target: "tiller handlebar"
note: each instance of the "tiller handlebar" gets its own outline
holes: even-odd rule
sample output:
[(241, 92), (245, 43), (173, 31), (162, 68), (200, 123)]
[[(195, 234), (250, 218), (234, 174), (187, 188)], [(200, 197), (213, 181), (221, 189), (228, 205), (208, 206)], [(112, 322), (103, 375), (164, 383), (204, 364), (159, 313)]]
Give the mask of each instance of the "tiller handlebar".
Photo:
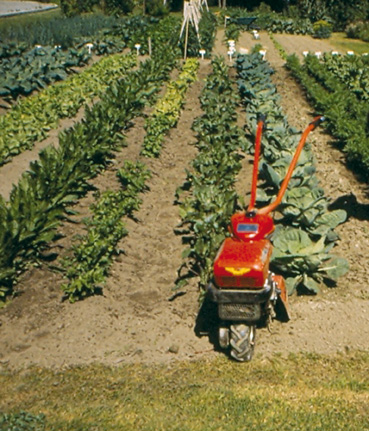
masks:
[(257, 214), (264, 215), (268, 214), (276, 209), (281, 202), (288, 186), (288, 184), (292, 176), (293, 171), (296, 165), (309, 133), (316, 128), (319, 124), (326, 119), (322, 116), (317, 116), (306, 128), (301, 137), (286, 175), (283, 181), (275, 201), (260, 209), (255, 209), (257, 183), (258, 177), (258, 168), (262, 135), (265, 124), (265, 116), (261, 115), (258, 119), (258, 121), (255, 144), (255, 151), (253, 169), (251, 193), (250, 202), (246, 214), (252, 216)]

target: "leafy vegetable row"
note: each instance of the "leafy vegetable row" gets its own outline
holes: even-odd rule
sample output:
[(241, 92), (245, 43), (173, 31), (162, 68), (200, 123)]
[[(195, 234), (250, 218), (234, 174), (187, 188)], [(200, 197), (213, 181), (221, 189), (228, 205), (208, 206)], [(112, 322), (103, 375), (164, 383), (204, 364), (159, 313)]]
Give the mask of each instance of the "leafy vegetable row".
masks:
[(4, 164), (10, 161), (11, 157), (33, 146), (35, 142), (46, 138), (49, 130), (56, 127), (59, 119), (74, 116), (82, 105), (90, 102), (95, 98), (101, 96), (111, 84), (126, 74), (129, 69), (136, 65), (136, 57), (132, 55), (114, 55), (102, 60), (83, 72), (48, 88), (36, 95), (22, 100), (5, 115), (0, 116), (0, 164)]
[(84, 222), (88, 232), (79, 238), (72, 248), (73, 255), (64, 259), (62, 264), (66, 271), (66, 276), (70, 281), (61, 287), (71, 302), (96, 293), (102, 290), (101, 286), (104, 282), (110, 268), (114, 254), (118, 254), (117, 243), (128, 233), (122, 220), (123, 216), (131, 216), (133, 212), (138, 210), (141, 202), (137, 195), (146, 189), (145, 182), (150, 177), (150, 173), (142, 163), (125, 162), (124, 166), (116, 172), (123, 189), (116, 191), (107, 191), (97, 196), (98, 200), (90, 208), (93, 214), (91, 218), (87, 218)]
[(91, 56), (86, 48), (77, 50), (71, 49), (64, 51), (56, 47), (35, 47), (20, 57), (0, 60), (0, 96), (8, 100), (16, 99), (20, 95), (28, 95), (34, 91), (39, 90), (56, 81), (64, 80), (71, 72), (71, 67), (86, 65)]
[(286, 17), (274, 12), (263, 12), (255, 10), (251, 12), (247, 12), (244, 8), (228, 8), (223, 12), (221, 11), (219, 24), (224, 24), (225, 15), (231, 18), (228, 22), (225, 30), (227, 39), (238, 40), (240, 32), (244, 30), (249, 30), (244, 25), (236, 23), (238, 18), (255, 17), (257, 18), (252, 25), (257, 27), (259, 29), (274, 33), (302, 34), (304, 35), (309, 34), (313, 34), (313, 25), (309, 19), (295, 18)]
[(182, 71), (176, 80), (169, 83), (164, 97), (158, 100), (151, 115), (147, 119), (145, 125), (146, 133), (141, 154), (148, 157), (159, 157), (165, 134), (176, 125), (180, 115), (180, 112), (185, 102), (185, 96), (189, 86), (196, 80), (199, 63), (197, 59), (188, 59), (183, 66)]
[[(347, 218), (344, 210), (328, 211), (329, 202), (316, 177), (313, 156), (309, 146), (305, 146), (298, 163), (283, 201), (278, 210), (280, 214), (277, 220), (277, 227), (272, 239), (274, 246), (272, 261), (272, 268), (285, 275), (290, 294), (297, 288), (317, 292), (319, 288), (317, 282), (334, 281), (348, 270), (348, 265), (345, 259), (334, 257), (330, 252), (339, 236), (334, 231), (335, 227)], [(253, 141), (256, 131), (257, 115), (261, 113), (267, 116), (267, 127), (263, 136), (263, 154), (261, 159), (259, 176), (263, 183), (258, 192), (257, 199), (260, 206), (269, 203), (275, 196), (291, 162), (295, 149), (300, 137), (300, 132), (290, 127), (279, 105), (280, 98), (270, 77), (274, 70), (257, 54), (244, 56), (238, 56), (236, 63), (238, 74), (238, 83), (241, 96), (246, 108), (247, 121)]]
[(182, 221), (177, 232), (183, 235), (183, 241), (187, 246), (183, 253), (185, 261), (178, 271), (177, 288), (183, 287), (187, 282), (188, 277), (195, 275), (200, 276), (200, 288), (204, 288), (212, 274), (213, 261), (218, 249), (225, 238), (230, 217), (236, 209), (237, 195), (234, 189), (235, 178), (241, 167), (239, 149), (246, 145), (241, 131), (236, 124), (236, 109), (238, 98), (228, 74), (229, 70), (222, 58), (216, 58), (212, 61), (213, 71), (208, 77), (200, 100), (204, 114), (193, 122), (193, 128), (197, 133), (197, 142), (198, 154), (187, 174), (186, 183), (176, 192), (180, 205), (180, 214)]
[(312, 102), (318, 112), (323, 112), (327, 120), (327, 130), (344, 145), (344, 150), (347, 154), (348, 161), (352, 162), (361, 167), (367, 176), (369, 176), (369, 106), (366, 100), (359, 100), (356, 95), (323, 64), (313, 55), (307, 56), (303, 65), (301, 64), (296, 56), (289, 56), (287, 62), (287, 66), (305, 89), (309, 98)]
[(9, 202), (0, 197), (0, 297), (11, 294), (18, 276), (34, 261), (41, 258), (49, 242), (57, 238), (56, 230), (63, 218), (69, 212), (68, 207), (74, 203), (77, 198), (85, 193), (89, 187), (87, 181), (99, 173), (106, 165), (114, 152), (122, 143), (123, 136), (122, 131), (128, 127), (132, 118), (142, 111), (144, 105), (150, 101), (164, 79), (168, 79), (169, 73), (174, 64), (174, 58), (168, 52), (166, 57), (162, 56), (144, 62), (137, 71), (129, 72), (124, 78), (114, 82), (104, 96), (103, 100), (86, 111), (85, 119), (59, 135), (59, 147), (48, 147), (40, 153), (40, 159), (30, 165), (29, 171), (25, 172), (18, 184), (12, 190)]
[(369, 99), (369, 56), (351, 55), (335, 55), (331, 53), (325, 53), (321, 60), (327, 70), (331, 72), (338, 80), (349, 88), (351, 92), (355, 94), (359, 100), (368, 101)]

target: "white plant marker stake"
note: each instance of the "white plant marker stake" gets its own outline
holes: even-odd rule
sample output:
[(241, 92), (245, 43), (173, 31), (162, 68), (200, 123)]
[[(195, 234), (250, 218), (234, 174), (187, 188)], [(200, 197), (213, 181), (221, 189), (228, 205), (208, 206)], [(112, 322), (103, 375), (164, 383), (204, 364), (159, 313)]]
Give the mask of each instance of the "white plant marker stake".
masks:
[(347, 51), (347, 55), (354, 55), (354, 51)]
[(137, 55), (139, 55), (139, 53), (141, 46), (140, 44), (135, 44), (135, 47), (137, 51)]
[(303, 51), (303, 56), (306, 57), (308, 56), (309, 52), (310, 51)]
[(204, 56), (206, 52), (204, 49), (200, 49), (199, 52), (201, 56), (202, 60), (204, 60)]
[(266, 58), (266, 52), (268, 51), (264, 50), (259, 50), (259, 52), (262, 56), (262, 59), (265, 60)]
[(226, 15), (225, 18), (224, 25), (225, 29), (227, 25), (227, 22), (231, 17)]
[(230, 61), (232, 61), (232, 56), (234, 52), (234, 51), (229, 50), (227, 54), (228, 54)]
[(320, 51), (316, 51), (318, 52), (315, 52), (315, 56), (319, 59), (320, 59), (322, 54)]
[(253, 36), (255, 40), (261, 39), (260, 38), (260, 36), (257, 30), (253, 30), (252, 33), (253, 31)]
[(92, 49), (94, 45), (92, 43), (89, 43), (85, 44), (85, 47), (89, 48), (88, 49), (89, 54), (91, 54)]

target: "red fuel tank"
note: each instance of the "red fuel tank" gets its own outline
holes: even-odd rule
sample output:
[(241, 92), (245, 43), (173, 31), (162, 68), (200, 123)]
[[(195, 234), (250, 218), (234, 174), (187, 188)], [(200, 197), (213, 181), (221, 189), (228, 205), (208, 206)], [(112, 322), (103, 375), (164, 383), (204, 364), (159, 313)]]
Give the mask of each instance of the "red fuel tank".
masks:
[(249, 241), (245, 242), (239, 240), (235, 238), (226, 238), (219, 251), (214, 263), (214, 276), (216, 285), (221, 288), (262, 288), (268, 276), (269, 264), (270, 258), (272, 251), (272, 246), (268, 240)]

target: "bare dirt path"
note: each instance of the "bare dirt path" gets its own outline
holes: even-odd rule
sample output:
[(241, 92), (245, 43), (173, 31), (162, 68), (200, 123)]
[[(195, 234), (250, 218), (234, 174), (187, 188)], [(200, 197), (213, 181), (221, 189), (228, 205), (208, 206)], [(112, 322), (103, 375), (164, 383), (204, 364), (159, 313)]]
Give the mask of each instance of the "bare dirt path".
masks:
[[(120, 244), (126, 255), (120, 255), (113, 267), (102, 297), (93, 297), (72, 305), (60, 301), (61, 276), (41, 268), (34, 268), (26, 274), (19, 286), (24, 293), (13, 300), (7, 308), (0, 311), (0, 364), (5, 367), (22, 368), (33, 364), (51, 367), (60, 367), (95, 362), (113, 365), (123, 362), (140, 361), (149, 363), (217, 356), (207, 337), (198, 338), (194, 333), (198, 294), (195, 284), (189, 286), (185, 295), (169, 302), (183, 248), (180, 237), (176, 237), (173, 231), (179, 222), (178, 208), (173, 205), (175, 189), (185, 180), (185, 169), (196, 154), (196, 150), (191, 144), (196, 140), (190, 128), (194, 118), (201, 115), (199, 96), (210, 67), (209, 61), (201, 62), (198, 81), (189, 90), (186, 104), (177, 127), (171, 131), (165, 143), (161, 157), (157, 160), (145, 160), (154, 175), (149, 182), (150, 190), (143, 195), (143, 203), (135, 221), (130, 220), (126, 223), (130, 233)], [(285, 353), (302, 351), (328, 353), (353, 349), (369, 350), (369, 301), (366, 251), (369, 241), (367, 186), (359, 182), (343, 162), (343, 155), (331, 145), (330, 138), (321, 131), (315, 131), (313, 140), (319, 175), (327, 195), (349, 210), (350, 219), (338, 229), (342, 239), (335, 252), (351, 260), (351, 270), (334, 289), (324, 288), (322, 294), (315, 297), (291, 297), (292, 322), (285, 324), (273, 324), (272, 333), (262, 329), (257, 336), (256, 358), (279, 352)], [(300, 89), (289, 76), (277, 51), (266, 34), (261, 34), (261, 41), (253, 41), (249, 34), (243, 33), (237, 46), (248, 48), (259, 42), (267, 49), (267, 59), (276, 70), (273, 79), (281, 95), (281, 104), (291, 126), (303, 129), (312, 118), (313, 114)], [(142, 118), (137, 120), (127, 137), (128, 146), (118, 156), (115, 165), (93, 183), (102, 190), (114, 186), (115, 171), (126, 159), (137, 160), (144, 134)], [(227, 55), (227, 48), (223, 43), (224, 33), (219, 31), (215, 49), (216, 54)], [(298, 37), (298, 46), (302, 50), (311, 48), (311, 40)], [(293, 36), (284, 40), (284, 49), (295, 49)], [(87, 211), (91, 195), (78, 205), (82, 213)], [(64, 227), (74, 233), (75, 226)]]

